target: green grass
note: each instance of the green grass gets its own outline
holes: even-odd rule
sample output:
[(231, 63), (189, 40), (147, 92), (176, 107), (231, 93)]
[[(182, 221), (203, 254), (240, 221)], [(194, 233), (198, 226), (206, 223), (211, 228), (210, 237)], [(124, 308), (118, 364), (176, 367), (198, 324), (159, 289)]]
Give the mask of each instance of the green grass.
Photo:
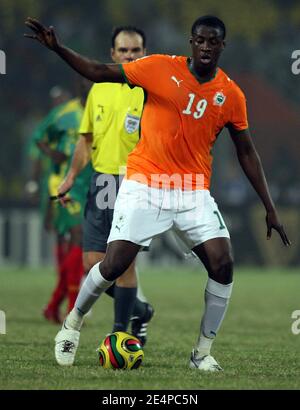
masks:
[(106, 294), (95, 305), (92, 316), (83, 329), (75, 366), (68, 368), (61, 368), (55, 363), (53, 351), (53, 339), (59, 327), (45, 321), (40, 314), (54, 284), (55, 276), (51, 270), (37, 271), (2, 269), (0, 276), (0, 309), (7, 313), (7, 335), (0, 335), (0, 389), (151, 389), (300, 389), (300, 364), (299, 347), (300, 337), (291, 333), (291, 312), (300, 308), (299, 295), (299, 272), (256, 269), (237, 269), (233, 294), (227, 315), (213, 347), (213, 354), (226, 371), (216, 374), (204, 374), (187, 368), (190, 352), (196, 339), (203, 307), (203, 291), (206, 279), (205, 273), (194, 269), (149, 269), (140, 274), (144, 291), (155, 307), (156, 313), (149, 329), (149, 339), (145, 349), (145, 358), (143, 367), (135, 371), (107, 371), (98, 366), (96, 348), (101, 339), (110, 331), (113, 316), (112, 301)]

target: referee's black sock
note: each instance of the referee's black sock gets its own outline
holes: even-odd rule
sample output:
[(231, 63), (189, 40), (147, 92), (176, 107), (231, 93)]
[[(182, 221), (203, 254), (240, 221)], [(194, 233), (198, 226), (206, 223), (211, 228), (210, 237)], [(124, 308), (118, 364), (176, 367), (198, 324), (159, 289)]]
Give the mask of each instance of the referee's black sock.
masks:
[(137, 288), (130, 288), (120, 287), (115, 284), (114, 293), (115, 319), (114, 327), (113, 328), (113, 332), (120, 331), (127, 331), (128, 325), (131, 318), (133, 314), (134, 307), (136, 303)]

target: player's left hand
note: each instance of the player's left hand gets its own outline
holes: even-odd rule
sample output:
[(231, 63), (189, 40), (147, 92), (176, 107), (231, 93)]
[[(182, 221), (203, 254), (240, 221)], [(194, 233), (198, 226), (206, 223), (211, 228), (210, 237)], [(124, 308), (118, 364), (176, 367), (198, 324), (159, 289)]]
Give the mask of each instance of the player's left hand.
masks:
[(73, 177), (69, 174), (68, 174), (66, 178), (63, 180), (58, 189), (58, 197), (60, 204), (65, 208), (70, 200), (70, 199), (66, 194), (70, 191), (73, 186), (75, 181)]
[(289, 246), (292, 244), (291, 243), (286, 234), (282, 224), (280, 223), (279, 218), (276, 211), (274, 210), (275, 211), (271, 211), (267, 212), (266, 218), (267, 230), (267, 237), (268, 241), (271, 237), (272, 235), (272, 229), (275, 229), (279, 234), (285, 246)]

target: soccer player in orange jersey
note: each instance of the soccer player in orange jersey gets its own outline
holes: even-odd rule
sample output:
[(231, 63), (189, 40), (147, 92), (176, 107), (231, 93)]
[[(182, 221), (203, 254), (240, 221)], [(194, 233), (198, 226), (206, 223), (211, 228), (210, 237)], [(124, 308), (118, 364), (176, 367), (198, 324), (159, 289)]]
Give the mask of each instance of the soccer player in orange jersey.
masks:
[(217, 65), (225, 46), (226, 29), (223, 22), (214, 16), (205, 16), (197, 19), (192, 27), (190, 41), (192, 52), (191, 57), (155, 55), (122, 65), (103, 64), (89, 60), (62, 45), (58, 40), (52, 27), (46, 28), (36, 20), (28, 19), (26, 24), (35, 32), (28, 36), (37, 40), (54, 51), (82, 75), (95, 82), (126, 82), (130, 85), (144, 88), (147, 93), (147, 101), (144, 108), (141, 127), (141, 140), (128, 158), (127, 175), (121, 186), (116, 203), (109, 243), (105, 259), (92, 268), (79, 294), (74, 308), (67, 318), (63, 327), (56, 337), (56, 361), (63, 366), (73, 364), (79, 341), (80, 330), (83, 320), (82, 312), (86, 312), (105, 289), (128, 268), (142, 246), (148, 246), (153, 237), (169, 229), (174, 229), (199, 258), (207, 269), (208, 277), (205, 293), (205, 309), (201, 322), (199, 336), (191, 355), (190, 367), (205, 371), (218, 371), (222, 368), (210, 354), (211, 347), (225, 315), (233, 286), (233, 261), (229, 233), (216, 204), (209, 191), (212, 159), (211, 149), (222, 128), (227, 127), (236, 148), (237, 156), (243, 170), (262, 201), (266, 211), (267, 238), (271, 238), (272, 228), (278, 232), (285, 246), (289, 246), (290, 242), (281, 223), (270, 195), (261, 162), (249, 133), (245, 98), (241, 90)]

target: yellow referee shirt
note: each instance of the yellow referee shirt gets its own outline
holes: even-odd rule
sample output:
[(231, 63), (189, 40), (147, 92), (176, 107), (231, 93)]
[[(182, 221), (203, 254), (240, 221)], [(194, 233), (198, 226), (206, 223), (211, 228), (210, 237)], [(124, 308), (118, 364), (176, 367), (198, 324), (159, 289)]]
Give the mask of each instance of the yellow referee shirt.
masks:
[(79, 131), (80, 134), (92, 133), (93, 137), (91, 159), (94, 170), (98, 172), (115, 175), (124, 174), (128, 155), (136, 145), (139, 139), (139, 131), (140, 119), (142, 114), (144, 101), (144, 93), (142, 89), (137, 87), (131, 89), (127, 84), (111, 83), (101, 83), (99, 84), (94, 84), (90, 91)]

